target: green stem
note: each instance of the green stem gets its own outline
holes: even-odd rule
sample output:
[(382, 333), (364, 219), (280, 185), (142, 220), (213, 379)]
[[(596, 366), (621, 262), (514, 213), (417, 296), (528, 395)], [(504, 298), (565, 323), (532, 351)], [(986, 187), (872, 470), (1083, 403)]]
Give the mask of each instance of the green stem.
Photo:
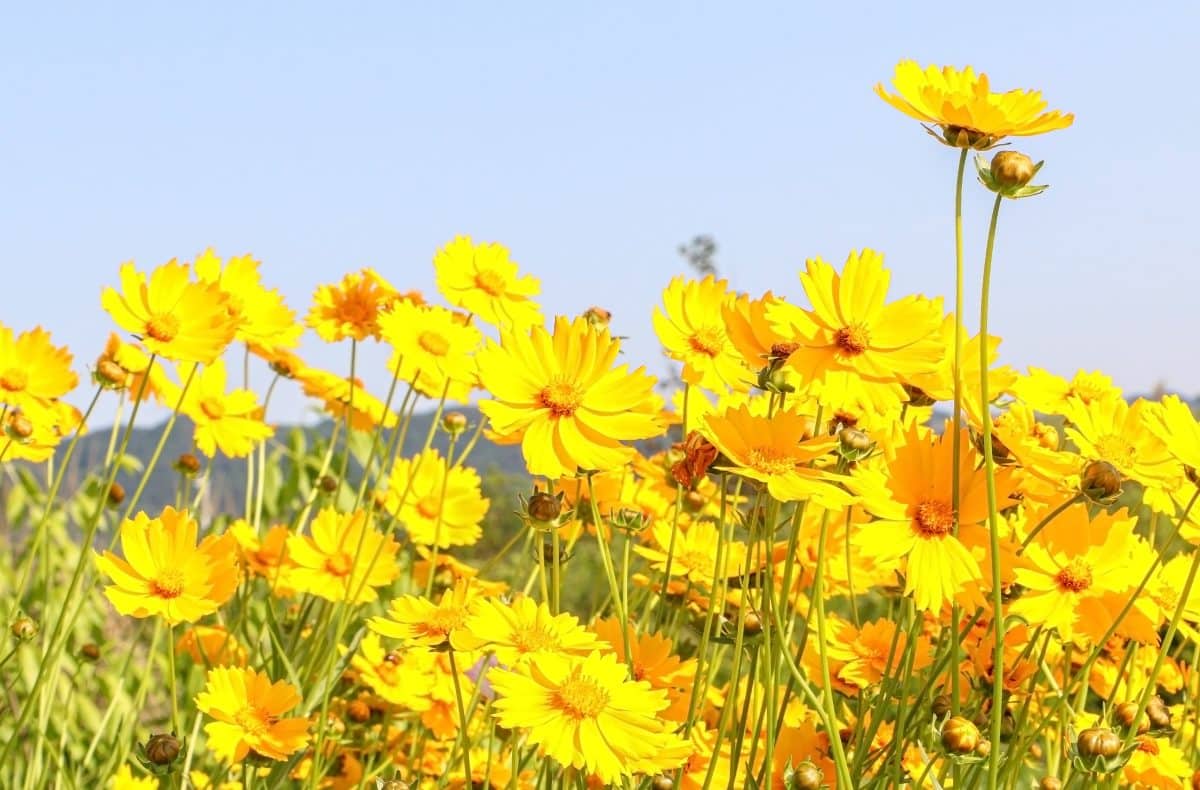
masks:
[[(964, 274), (962, 201), (964, 177), (969, 149), (963, 148), (960, 153), (956, 177), (954, 217), (955, 231), (955, 310), (953, 377), (952, 485), (953, 532), (957, 535), (959, 524), (959, 514), (961, 497), (960, 480), (962, 401), (962, 378), (961, 374), (963, 350)], [(952, 714), (958, 715), (961, 703), (959, 686), (955, 677), (959, 663), (959, 645), (953, 644), (951, 648), (951, 659), (949, 663)], [(952, 621), (954, 629), (958, 627), (961, 615), (957, 602), (952, 602)]]
[(452, 648), (448, 654), (460, 723), (458, 740), (461, 745), (465, 782), (467, 786), (473, 785), (472, 773), (470, 761), (470, 746), (467, 732), (469, 724), (461, 690), (461, 685), (454, 652)]

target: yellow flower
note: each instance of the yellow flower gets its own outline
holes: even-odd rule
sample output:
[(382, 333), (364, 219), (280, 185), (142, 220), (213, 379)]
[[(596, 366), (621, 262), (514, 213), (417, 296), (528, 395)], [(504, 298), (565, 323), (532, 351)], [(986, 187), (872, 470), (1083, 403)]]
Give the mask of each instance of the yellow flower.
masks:
[(850, 253), (841, 275), (820, 258), (810, 260), (800, 278), (814, 309), (806, 310), (781, 300), (768, 305), (767, 316), (774, 329), (800, 345), (786, 359), (802, 380), (823, 380), (828, 372), (848, 371), (873, 382), (892, 382), (903, 376), (935, 370), (945, 354), (940, 331), (942, 322), (941, 301), (912, 295), (885, 305), (890, 273), (883, 265), (882, 255), (869, 249)]
[(368, 524), (368, 514), (362, 510), (344, 515), (329, 507), (322, 510), (311, 523), (311, 535), (292, 535), (288, 537), (287, 550), (296, 566), (289, 575), (289, 580), (299, 590), (334, 602), (365, 603), (378, 599), (376, 588), (390, 583), (399, 574), (395, 558), (400, 545), (390, 536), (371, 528)]
[(489, 500), (482, 496), (480, 475), (471, 468), (460, 466), (449, 468), (437, 450), (432, 448), (411, 459), (398, 459), (389, 476), (384, 506), (404, 528), (413, 543), (429, 546), (436, 543), (440, 548), (475, 545), (481, 535), (481, 523), (489, 508)]
[(378, 320), (380, 313), (389, 308), (401, 298), (397, 291), (371, 268), (365, 268), (359, 272), (347, 274), (338, 284), (319, 286), (314, 295), (314, 303), (306, 318), (306, 325), (315, 330), (319, 337), (327, 342), (335, 342), (348, 338), (360, 341), (370, 338), (379, 339), (379, 329)]
[(150, 358), (141, 348), (121, 340), (115, 332), (110, 332), (105, 348), (98, 358), (93, 375), (98, 379), (105, 378), (114, 389), (124, 390), (131, 399), (150, 398), (162, 399), (162, 387), (165, 375), (161, 366), (150, 367)]
[(78, 382), (78, 377), (71, 369), (72, 356), (66, 347), (57, 347), (52, 344), (49, 333), (38, 327), (15, 336), (11, 329), (0, 323), (0, 402), (12, 408), (28, 410), (43, 410), (52, 408), (54, 401), (71, 391)]
[(273, 429), (262, 421), (262, 411), (253, 392), (245, 389), (236, 389), (226, 394), (227, 371), (223, 360), (218, 359), (196, 374), (180, 405), (180, 411), (192, 420), (195, 425), (194, 444), (204, 454), (212, 458), (218, 450), (228, 458), (246, 457), (259, 443), (273, 435)]
[[(720, 542), (720, 528), (710, 521), (701, 521), (694, 524), (685, 532), (673, 526), (670, 521), (660, 520), (653, 525), (651, 532), (656, 547), (634, 546), (635, 552), (651, 561), (653, 568), (660, 573), (665, 571), (669, 562), (672, 575), (686, 578), (691, 583), (708, 588), (717, 577), (731, 578), (742, 574), (746, 553), (745, 543), (735, 540), (726, 542), (722, 568), (717, 568), (717, 549)], [(671, 545), (673, 528), (676, 532), (674, 538), (675, 550), (668, 560), (668, 550)]]
[(682, 378), (684, 382), (718, 392), (724, 392), (726, 387), (745, 392), (754, 379), (754, 371), (748, 368), (729, 336), (723, 311), (733, 304), (735, 296), (728, 291), (728, 282), (710, 275), (699, 281), (675, 277), (663, 294), (665, 309), (656, 307), (653, 316), (654, 328), (669, 357), (683, 363)]
[(247, 655), (245, 650), (231, 633), (221, 626), (203, 626), (197, 625), (187, 630), (176, 643), (175, 649), (177, 654), (187, 653), (195, 663), (207, 666), (233, 665), (244, 666), (247, 661)]
[(688, 756), (687, 744), (671, 732), (672, 723), (660, 719), (658, 715), (668, 704), (666, 692), (628, 678), (628, 668), (611, 653), (594, 652), (585, 658), (548, 654), (516, 670), (491, 669), (487, 678), (499, 695), (494, 705), (500, 725), (507, 728), (527, 730), (529, 742), (539, 745), (541, 754), (548, 755), (563, 765), (585, 770), (610, 784), (638, 772), (669, 769), (680, 765)]
[(199, 282), (215, 284), (226, 297), (227, 304), (237, 323), (236, 339), (246, 343), (271, 348), (277, 347), (294, 348), (298, 343), (303, 327), (296, 322), (296, 313), (286, 306), (282, 294), (276, 289), (269, 290), (262, 285), (259, 270), (260, 262), (249, 255), (230, 258), (223, 268), (221, 259), (209, 248), (193, 264)]
[(32, 463), (41, 463), (50, 459), (63, 438), (77, 432), (86, 433), (85, 427), (82, 423), (82, 414), (78, 409), (63, 401), (55, 401), (48, 409), (38, 408), (28, 411), (11, 408), (4, 414), (0, 437), (0, 461), (26, 461)]
[(1074, 119), (1073, 114), (1063, 114), (1057, 110), (1046, 112), (1047, 103), (1039, 91), (1013, 90), (1002, 93), (991, 92), (987, 74), (976, 74), (970, 66), (961, 71), (949, 66), (941, 68), (931, 65), (923, 69), (914, 61), (904, 60), (897, 65), (893, 82), (897, 95), (889, 94), (881, 83), (875, 86), (876, 93), (892, 106), (910, 117), (942, 127), (944, 141), (953, 146), (986, 149), (1008, 136), (1025, 136), (1045, 133), (1070, 126)]
[(465, 316), (437, 306), (418, 306), (408, 302), (399, 302), (379, 317), (381, 338), (394, 349), (388, 366), (401, 379), (412, 382), (418, 391), (429, 397), (441, 398), (444, 392), (450, 400), (464, 402), (476, 380), (476, 373), (472, 355), (481, 343), (482, 336), (478, 329), (465, 321)]
[(262, 539), (244, 519), (238, 519), (229, 526), (228, 532), (233, 535), (239, 546), (243, 564), (249, 575), (265, 578), (275, 595), (289, 598), (295, 591), (291, 576), (296, 564), (288, 552), (289, 529), (286, 525), (278, 524), (270, 527)]
[(152, 519), (143, 512), (121, 524), (120, 535), (124, 560), (108, 551), (97, 557), (97, 566), (115, 582), (105, 589), (105, 594), (120, 614), (140, 618), (161, 615), (167, 623), (192, 622), (214, 612), (233, 595), (238, 582), (235, 541), (230, 534), (206, 536), (197, 546), (198, 523), (186, 512), (167, 507), (159, 517)]
[(112, 777), (109, 784), (110, 790), (156, 790), (159, 786), (157, 778), (150, 776), (135, 777), (129, 764), (123, 764)]
[(546, 603), (537, 604), (529, 597), (521, 595), (507, 605), (494, 599), (481, 599), (465, 621), (462, 629), (450, 635), (451, 644), (456, 650), (469, 651), (485, 648), (493, 652), (500, 664), (511, 667), (530, 662), (536, 663), (546, 655), (585, 655), (598, 646), (595, 635), (581, 627), (576, 617), (568, 613), (553, 615)]
[(481, 381), (494, 397), (478, 404), (498, 434), (522, 433), (522, 449), (530, 474), (556, 478), (576, 474), (580, 469), (603, 471), (624, 465), (635, 453), (620, 442), (649, 438), (662, 432), (658, 414), (662, 401), (653, 393), (654, 381), (641, 367), (631, 373), (626, 365), (614, 366), (620, 344), (605, 331), (595, 331), (583, 317), (573, 321), (559, 316), (552, 335), (539, 326), (527, 334), (502, 329), (500, 345), (490, 342), (477, 356)]
[(1114, 386), (1112, 378), (1098, 371), (1088, 372), (1080, 370), (1069, 381), (1040, 368), (1030, 367), (1027, 375), (1018, 377), (1010, 386), (1011, 392), (1035, 411), (1047, 414), (1068, 415), (1080, 407), (1087, 408), (1093, 401), (1110, 401), (1123, 399), (1121, 389)]
[[(697, 661), (694, 657), (683, 661), (674, 653), (674, 642), (661, 633), (638, 633), (632, 624), (627, 624), (625, 637), (630, 651), (630, 672), (634, 680), (648, 682), (652, 688), (666, 690), (671, 704), (659, 714), (663, 718), (681, 722), (686, 720), (691, 688), (694, 684)], [(591, 627), (600, 640), (599, 646), (602, 651), (615, 653), (619, 661), (625, 660), (620, 621), (614, 617), (596, 620)]]
[(242, 762), (251, 751), (267, 759), (284, 760), (308, 744), (308, 720), (300, 717), (282, 718), (282, 714), (295, 707), (302, 699), (295, 687), (285, 681), (272, 682), (268, 676), (249, 669), (218, 667), (208, 671), (205, 689), (194, 699), (198, 709), (216, 720), (204, 726), (208, 739), (208, 748), (220, 759), (232, 763)]
[(378, 635), (372, 633), (366, 635), (361, 641), (350, 665), (360, 680), (385, 702), (407, 710), (424, 711), (431, 707), (430, 698), (434, 685), (434, 680), (427, 665), (413, 654), (385, 650)]
[(1200, 469), (1200, 426), (1195, 417), (1190, 406), (1176, 395), (1164, 396), (1160, 403), (1148, 408), (1145, 417), (1146, 427), (1165, 443), (1168, 450), (1178, 462), (1195, 471)]
[(1143, 502), (1155, 510), (1173, 515), (1175, 510), (1169, 494), (1183, 481), (1183, 471), (1162, 440), (1147, 428), (1145, 416), (1153, 411), (1149, 402), (1140, 399), (1131, 406), (1123, 399), (1093, 401), (1085, 407), (1080, 404), (1068, 414), (1072, 424), (1065, 428), (1068, 436), (1078, 447), (1080, 456), (1088, 460), (1102, 460), (1111, 463), (1123, 476), (1134, 479), (1143, 486)]
[(1134, 741), (1135, 748), (1122, 769), (1122, 776), (1125, 786), (1133, 788), (1162, 788), (1168, 790), (1181, 790), (1196, 780), (1187, 781), (1194, 775), (1187, 756), (1181, 748), (1171, 743), (1171, 739), (1167, 737), (1154, 737), (1150, 735), (1139, 735)]
[(741, 295), (722, 306), (722, 316), (730, 341), (741, 357), (748, 370), (758, 373), (772, 358), (786, 359), (795, 348), (795, 344), (775, 331), (767, 319), (768, 307), (781, 299), (769, 291), (758, 299), (752, 299), (747, 295)]
[(306, 367), (295, 375), (305, 394), (322, 400), (326, 412), (336, 420), (342, 420), (348, 407), (350, 427), (358, 431), (371, 431), (381, 424), (385, 428), (393, 428), (397, 423), (397, 417), (384, 403), (367, 391), (361, 379), (356, 378), (352, 380), (324, 370)]
[(173, 260), (152, 271), (148, 282), (145, 274), (136, 270), (132, 262), (123, 264), (120, 271), (121, 291), (108, 287), (102, 294), (101, 304), (119, 326), (136, 335), (151, 353), (176, 361), (208, 364), (221, 355), (233, 340), (237, 329), (237, 320), (229, 310), (226, 298), (215, 285), (189, 281), (189, 267)]
[(476, 602), (478, 591), (470, 580), (462, 579), (457, 582), (453, 588), (445, 591), (437, 605), (423, 597), (407, 595), (393, 601), (387, 616), (370, 618), (369, 625), (372, 630), (386, 637), (400, 639), (429, 648), (439, 648), (449, 644), (449, 640), (457, 630), (463, 628), (470, 610)]
[(538, 280), (531, 275), (519, 276), (517, 264), (509, 259), (509, 250), (497, 242), (474, 244), (469, 236), (458, 236), (435, 254), (434, 261), (438, 288), (449, 303), (501, 328), (524, 329), (542, 322), (540, 308), (530, 297), (537, 295), (540, 289)]

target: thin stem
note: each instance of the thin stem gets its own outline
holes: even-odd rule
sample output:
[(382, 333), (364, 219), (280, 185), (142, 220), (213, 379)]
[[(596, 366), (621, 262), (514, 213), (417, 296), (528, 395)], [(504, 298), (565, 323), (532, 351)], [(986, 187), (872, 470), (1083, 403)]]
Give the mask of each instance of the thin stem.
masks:
[(473, 781), (470, 760), (470, 747), (468, 739), (468, 721), (462, 695), (460, 679), (455, 657), (455, 651), (451, 649), (448, 654), (460, 723), (459, 730), (459, 742), (461, 746), (465, 780), (467, 785), (471, 785)]
[[(964, 328), (962, 319), (964, 308), (963, 285), (964, 273), (962, 203), (963, 187), (968, 151), (965, 147), (960, 153), (956, 177), (954, 217), (955, 233), (955, 310), (953, 377), (952, 484), (953, 532), (958, 533), (961, 494), (960, 483), (961, 436), (959, 427), (962, 420), (962, 385), (961, 368)], [(961, 704), (959, 686), (954, 676), (959, 665), (959, 645), (952, 644), (949, 671), (952, 713), (957, 716)], [(957, 629), (961, 614), (958, 603), (952, 602), (952, 622)]]

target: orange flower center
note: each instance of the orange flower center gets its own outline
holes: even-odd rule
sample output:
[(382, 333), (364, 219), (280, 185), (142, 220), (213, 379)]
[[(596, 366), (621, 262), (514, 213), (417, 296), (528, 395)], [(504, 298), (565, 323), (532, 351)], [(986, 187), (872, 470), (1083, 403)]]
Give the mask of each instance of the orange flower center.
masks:
[(214, 398), (203, 398), (200, 402), (200, 409), (209, 419), (218, 420), (222, 418), (225, 414), (225, 409), (224, 404), (220, 399)]
[(718, 355), (723, 347), (724, 333), (720, 328), (712, 326), (706, 326), (697, 330), (692, 336), (688, 338), (688, 342), (693, 351), (707, 356), (714, 357)]
[(678, 561), (681, 567), (699, 572), (703, 575), (710, 577), (715, 570), (715, 561), (709, 553), (693, 549), (680, 552), (678, 556)]
[(430, 616), (426, 629), (430, 633), (444, 635), (455, 629), (462, 627), (466, 617), (465, 609), (457, 606), (437, 607)]
[(146, 325), (145, 334), (155, 340), (166, 343), (174, 340), (180, 330), (180, 322), (173, 314), (153, 315)]
[(1076, 377), (1072, 381), (1067, 395), (1079, 398), (1086, 405), (1094, 401), (1098, 401), (1111, 392), (1111, 388), (1107, 387), (1103, 379), (1085, 374)]
[(1096, 449), (1101, 458), (1110, 462), (1120, 469), (1129, 469), (1135, 462), (1136, 452), (1131, 443), (1121, 436), (1113, 434), (1108, 434), (1100, 437), (1095, 444)]
[(7, 368), (0, 375), (0, 388), (10, 392), (16, 392), (24, 390), (28, 384), (28, 375), (26, 371), (18, 368)]
[(419, 335), (417, 340), (418, 344), (423, 350), (432, 355), (441, 357), (446, 356), (449, 350), (450, 346), (448, 342), (441, 334), (434, 332), (426, 331)]
[(557, 380), (543, 388), (539, 395), (540, 406), (549, 409), (553, 417), (565, 417), (573, 415), (582, 402), (583, 392), (575, 383), (567, 380)]
[(474, 280), (476, 286), (491, 296), (496, 297), (503, 295), (506, 289), (506, 278), (499, 272), (492, 270), (483, 270), (476, 273)]
[(799, 348), (800, 344), (796, 342), (785, 341), (776, 343), (771, 346), (770, 352), (770, 356), (778, 358), (787, 358)]
[(234, 716), (236, 724), (247, 733), (253, 735), (260, 735), (266, 732), (275, 718), (265, 711), (253, 706), (248, 706), (238, 711)]
[(758, 472), (770, 475), (786, 473), (795, 470), (795, 459), (789, 455), (774, 447), (767, 446), (751, 448), (747, 456), (746, 465)]
[(156, 596), (167, 599), (172, 599), (182, 595), (185, 579), (183, 572), (175, 567), (162, 570), (157, 578), (151, 583), (152, 591)]
[(324, 565), (324, 569), (332, 575), (339, 577), (344, 577), (350, 574), (353, 568), (353, 559), (347, 552), (340, 552), (327, 558)]
[(416, 505), (417, 510), (423, 518), (432, 519), (436, 517), (440, 511), (440, 501), (436, 498), (431, 496), (427, 496), (420, 499)]
[(1040, 423), (1035, 423), (1031, 430), (1031, 435), (1042, 448), (1050, 450), (1057, 450), (1059, 446), (1059, 436), (1057, 431), (1053, 426)]
[(561, 645), (560, 641), (556, 635), (536, 626), (518, 627), (513, 634), (513, 642), (521, 653), (556, 649)]
[(1154, 738), (1144, 735), (1137, 738), (1137, 749), (1142, 752), (1156, 756), (1160, 754), (1160, 748)]
[(1066, 567), (1061, 569), (1055, 577), (1056, 582), (1061, 590), (1072, 592), (1081, 592), (1088, 589), (1093, 583), (1091, 568), (1079, 559), (1075, 559)]
[(918, 504), (914, 517), (914, 526), (919, 535), (926, 538), (940, 538), (952, 532), (954, 525), (954, 513), (951, 505), (942, 501), (926, 501)]
[(849, 356), (855, 356), (864, 352), (869, 344), (869, 335), (866, 327), (860, 324), (852, 324), (836, 331), (834, 341), (837, 348), (842, 354)]
[(554, 701), (560, 709), (576, 719), (595, 718), (608, 706), (609, 694), (597, 681), (581, 674), (577, 667), (554, 694)]

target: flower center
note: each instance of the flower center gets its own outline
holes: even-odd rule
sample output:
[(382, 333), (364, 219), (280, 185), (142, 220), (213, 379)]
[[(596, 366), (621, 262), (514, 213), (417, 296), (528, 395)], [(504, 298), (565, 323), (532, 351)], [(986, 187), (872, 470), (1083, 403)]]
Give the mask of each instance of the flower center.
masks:
[(715, 569), (715, 564), (714, 560), (709, 553), (693, 549), (680, 552), (678, 558), (681, 567), (697, 571), (704, 575), (711, 576)]
[(200, 409), (209, 419), (218, 420), (222, 418), (225, 414), (225, 408), (223, 403), (220, 399), (212, 398), (203, 398), (200, 402)]
[(800, 344), (796, 342), (785, 341), (776, 343), (771, 346), (770, 353), (770, 357), (781, 358), (787, 358), (799, 348)]
[(1096, 450), (1102, 459), (1109, 461), (1120, 469), (1128, 469), (1133, 465), (1135, 458), (1135, 450), (1131, 443), (1124, 438), (1114, 434), (1108, 434), (1100, 437), (1095, 444)]
[(496, 297), (500, 296), (505, 292), (506, 280), (503, 275), (493, 270), (483, 270), (476, 273), (474, 280), (476, 286), (491, 296)]
[(421, 333), (418, 337), (417, 343), (423, 350), (432, 355), (441, 357), (446, 356), (449, 350), (449, 343), (443, 336), (435, 332), (426, 331)]
[(712, 326), (706, 326), (697, 330), (688, 340), (690, 347), (697, 353), (712, 357), (718, 356), (724, 344), (724, 332), (720, 328)]
[(1062, 591), (1081, 592), (1088, 589), (1092, 584), (1093, 580), (1091, 568), (1079, 559), (1075, 559), (1066, 567), (1060, 570), (1055, 577), (1056, 582)]
[(573, 382), (565, 380), (556, 380), (541, 390), (539, 400), (542, 407), (549, 409), (553, 417), (564, 417), (573, 415), (581, 403), (583, 394), (579, 387)]
[(465, 621), (466, 613), (462, 607), (454, 606), (450, 607), (439, 607), (431, 614), (426, 628), (430, 633), (446, 635), (451, 631), (462, 626)]
[(353, 560), (351, 556), (345, 552), (340, 552), (327, 558), (324, 567), (326, 571), (332, 575), (339, 577), (344, 577), (350, 574), (353, 567)]
[(558, 707), (576, 719), (595, 718), (605, 709), (609, 701), (609, 694), (598, 682), (589, 677), (583, 676), (577, 667), (554, 694), (554, 701)]
[(252, 706), (247, 706), (236, 713), (234, 718), (237, 725), (247, 733), (253, 735), (260, 735), (266, 732), (274, 717), (264, 711)]
[(926, 538), (940, 538), (952, 532), (954, 525), (954, 513), (950, 504), (940, 501), (924, 501), (917, 506), (914, 517), (914, 527), (919, 535)]
[(24, 390), (28, 383), (28, 375), (26, 371), (16, 368), (7, 368), (0, 375), (0, 388), (10, 392), (16, 392)]
[(432, 496), (427, 496), (422, 498), (417, 502), (416, 507), (420, 515), (427, 519), (435, 519), (440, 510), (440, 504), (438, 499)]
[(536, 626), (518, 627), (513, 634), (513, 641), (518, 650), (523, 653), (557, 649), (560, 645), (560, 641), (556, 635)]
[(795, 466), (794, 458), (774, 447), (756, 447), (749, 451), (747, 459), (747, 466), (759, 472), (766, 474), (783, 474), (794, 470)]
[(853, 324), (837, 330), (834, 339), (837, 349), (844, 355), (849, 356), (855, 356), (864, 352), (869, 344), (869, 334), (866, 327), (860, 324)]
[(145, 334), (155, 340), (166, 343), (172, 341), (178, 334), (180, 327), (179, 321), (173, 314), (152, 315), (146, 326)]
[(1111, 388), (1107, 387), (1103, 377), (1087, 374), (1079, 374), (1072, 381), (1067, 394), (1079, 398), (1085, 405), (1102, 399), (1107, 393), (1111, 392)]
[(163, 569), (152, 583), (152, 588), (155, 595), (162, 598), (171, 599), (181, 596), (184, 586), (184, 575), (181, 570), (174, 568)]
[(1137, 749), (1142, 752), (1156, 756), (1160, 754), (1160, 748), (1156, 741), (1151, 737), (1142, 735), (1137, 738)]
[(1057, 431), (1053, 426), (1042, 423), (1035, 423), (1031, 430), (1031, 435), (1042, 448), (1049, 450), (1057, 450), (1059, 446), (1059, 436)]

